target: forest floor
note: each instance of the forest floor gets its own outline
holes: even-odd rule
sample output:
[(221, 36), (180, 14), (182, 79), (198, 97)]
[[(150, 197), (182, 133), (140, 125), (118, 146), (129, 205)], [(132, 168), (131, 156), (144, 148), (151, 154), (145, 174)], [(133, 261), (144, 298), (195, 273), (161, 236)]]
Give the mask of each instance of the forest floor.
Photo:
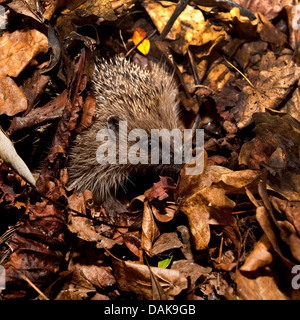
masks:
[[(0, 122), (2, 129), (0, 143), (0, 287), (0, 299), (97, 300), (263, 300), (300, 300), (300, 91), (299, 86), (300, 66), (300, 7), (291, 0), (277, 1), (204, 1), (104, 0), (0, 1)], [(185, 174), (186, 164), (177, 177), (162, 176), (148, 187), (136, 189), (134, 195), (128, 193), (123, 201), (125, 212), (113, 204), (96, 203), (89, 189), (80, 193), (67, 187), (68, 175), (68, 149), (71, 140), (94, 122), (95, 99), (89, 89), (94, 66), (94, 56), (113, 57), (117, 55), (147, 63), (147, 58), (163, 61), (173, 73), (178, 86), (181, 112), (180, 122), (181, 128), (204, 129), (203, 171), (198, 176)]]

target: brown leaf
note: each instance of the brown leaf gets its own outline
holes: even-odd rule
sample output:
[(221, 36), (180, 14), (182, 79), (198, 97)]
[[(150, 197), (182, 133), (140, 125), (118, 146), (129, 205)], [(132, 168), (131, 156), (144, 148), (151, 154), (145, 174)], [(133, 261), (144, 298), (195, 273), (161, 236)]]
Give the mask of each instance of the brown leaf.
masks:
[(260, 225), (264, 231), (273, 248), (280, 257), (287, 267), (291, 269), (295, 264), (284, 254), (280, 246), (280, 240), (277, 234), (276, 233), (276, 228), (274, 224), (269, 216), (267, 211), (265, 207), (258, 207), (256, 211), (256, 217)]
[(236, 194), (245, 193), (245, 188), (256, 189), (258, 181), (260, 177), (260, 173), (256, 171), (252, 170), (245, 170), (233, 171), (227, 168), (221, 166), (213, 165), (212, 166), (208, 166), (202, 174), (198, 176), (189, 175), (185, 175), (181, 174), (180, 180), (178, 184), (174, 194), (175, 198), (179, 203), (189, 196), (197, 192), (202, 189), (207, 187), (214, 186), (225, 190), (225, 193), (231, 193)]
[[(118, 261), (114, 259), (113, 262), (113, 268), (119, 287), (121, 290), (133, 292), (137, 294), (141, 294), (146, 300), (151, 300), (153, 296), (150, 272), (148, 266), (137, 263), (130, 261)], [(164, 268), (150, 267), (153, 273), (166, 294), (168, 299), (172, 299), (176, 296), (183, 290), (187, 288), (188, 282), (186, 277), (176, 270), (171, 270)]]
[(154, 243), (152, 251), (153, 254), (156, 255), (163, 252), (174, 249), (179, 248), (181, 248), (183, 245), (184, 244), (180, 241), (176, 232), (172, 232), (168, 233), (164, 233), (158, 237), (156, 241)]
[[(207, 248), (210, 238), (210, 231), (209, 224), (232, 227), (234, 229), (228, 232), (239, 250), (240, 246), (240, 238), (239, 233), (233, 230), (237, 230), (235, 218), (230, 214), (235, 206), (235, 202), (228, 198), (226, 194), (234, 194), (245, 193), (246, 188), (257, 189), (257, 184), (260, 178), (260, 172), (256, 172), (252, 170), (233, 171), (227, 168), (213, 165), (207, 167), (203, 173), (195, 178), (195, 176), (185, 176), (181, 174), (181, 179), (178, 184), (175, 194), (182, 202), (179, 209), (186, 214), (188, 218), (191, 231), (196, 249), (199, 250)], [(189, 196), (183, 193), (189, 192), (189, 179), (191, 182), (191, 190), (193, 194)]]
[[(213, 43), (214, 45), (223, 41), (227, 36), (223, 28), (212, 25), (209, 20), (205, 20), (204, 16), (200, 10), (189, 5), (187, 5), (184, 11), (180, 15), (175, 22), (167, 36), (166, 39), (173, 40), (170, 44), (177, 52), (184, 54), (186, 53), (189, 45), (195, 45), (200, 46)], [(150, 0), (143, 1), (143, 5), (160, 33), (161, 32), (171, 16), (175, 8), (174, 2), (166, 1), (162, 3)]]
[(271, 19), (275, 18), (278, 14), (285, 6), (294, 4), (292, 0), (239, 0), (235, 0), (236, 3), (247, 9), (248, 9), (253, 12), (253, 13), (258, 12), (262, 13), (266, 18)]
[(61, 187), (65, 180), (61, 175), (60, 170), (64, 168), (66, 163), (66, 157), (67, 147), (69, 146), (71, 131), (75, 129), (77, 122), (78, 114), (82, 107), (82, 93), (86, 85), (86, 76), (84, 68), (86, 58), (85, 51), (82, 49), (78, 60), (73, 62), (74, 69), (70, 68), (73, 71), (69, 88), (69, 97), (61, 118), (52, 142), (52, 146), (41, 172), (41, 174), (37, 182), (37, 188), (40, 193), (45, 194), (53, 198), (60, 197), (60, 193), (56, 194), (51, 191), (51, 181), (57, 188)]
[[(116, 243), (116, 241), (103, 236), (100, 234), (99, 230), (96, 230), (94, 225), (90, 223), (89, 217), (77, 216), (71, 212), (69, 216), (69, 221), (67, 225), (68, 229), (73, 233), (77, 234), (77, 237), (89, 242), (98, 242), (98, 247), (104, 247), (110, 250)], [(83, 194), (81, 192), (78, 196), (75, 191), (68, 199), (70, 209), (72, 209), (80, 213), (86, 214), (86, 210), (85, 201)], [(110, 227), (103, 226), (102, 232), (110, 230)]]
[(17, 85), (10, 77), (2, 76), (0, 78), (0, 114), (5, 114), (9, 116), (12, 116), (18, 113), (25, 111), (27, 108), (27, 100), (23, 92)]
[(138, 257), (140, 257), (141, 239), (140, 232), (138, 231), (134, 232), (130, 232), (130, 233), (121, 232), (122, 237), (125, 244), (130, 251)]
[(58, 118), (62, 115), (63, 110), (67, 103), (67, 99), (68, 93), (66, 89), (64, 91), (43, 107), (39, 107), (34, 109), (25, 116), (23, 117), (17, 117), (19, 116), (14, 117), (8, 130), (9, 133), (12, 134), (17, 131), (25, 128), (29, 128), (36, 125), (45, 123), (47, 121), (52, 120)]
[(95, 293), (96, 289), (80, 272), (76, 272), (64, 271), (59, 274), (59, 276), (45, 291), (46, 296), (50, 297), (54, 300), (85, 300), (93, 293)]
[(286, 221), (277, 221), (277, 225), (279, 229), (281, 238), (289, 247), (292, 255), (299, 263), (300, 261), (300, 238), (297, 234), (294, 227), (290, 222)]
[(297, 232), (300, 236), (300, 201), (289, 201), (277, 198), (277, 197), (272, 196), (271, 195), (270, 200), (274, 208), (283, 215), (284, 214), (288, 221), (293, 224), (293, 225), (297, 231)]
[(287, 36), (274, 26), (270, 21), (266, 19), (266, 17), (259, 13), (257, 15), (258, 21), (257, 32), (259, 33), (262, 40), (281, 48), (287, 43)]
[(195, 247), (198, 250), (202, 250), (207, 248), (210, 240), (209, 215), (209, 209), (206, 202), (203, 198), (200, 193), (196, 193), (190, 197), (180, 206), (180, 210), (188, 217), (189, 224)]
[[(299, 122), (300, 122), (300, 114), (298, 108), (298, 107), (300, 104), (300, 89), (298, 88), (297, 87), (292, 96), (283, 107), (283, 108), (280, 109), (281, 112), (284, 112), (288, 114), (294, 118)], [(300, 35), (300, 30), (299, 33)], [(299, 41), (300, 43), (300, 38)]]
[(151, 256), (153, 255), (152, 251), (152, 247), (154, 240), (158, 237), (160, 233), (152, 213), (151, 207), (148, 202), (149, 201), (144, 201), (144, 206), (143, 219), (142, 226), (141, 247), (145, 250), (148, 255)]
[[(260, 66), (259, 80), (254, 84), (255, 88), (250, 87), (249, 85), (245, 85), (238, 99), (237, 105), (230, 111), (237, 121), (237, 125), (240, 130), (252, 122), (252, 115), (257, 112), (264, 112), (267, 108), (276, 109), (280, 103), (284, 100), (300, 77), (300, 68), (298, 67), (292, 62), (285, 64), (280, 63), (275, 59), (275, 55), (273, 52), (269, 52), (265, 57)], [(272, 62), (270, 68), (267, 64), (269, 58)]]
[(22, 84), (21, 88), (24, 93), (24, 94), (27, 99), (28, 105), (28, 109), (31, 110), (39, 101), (41, 97), (50, 78), (50, 76), (48, 75), (43, 75), (41, 72), (42, 67), (47, 64), (47, 62), (43, 64), (42, 64), (33, 72), (32, 76), (26, 79)]
[(39, 22), (41, 22), (41, 17), (39, 17), (39, 14), (41, 14), (42, 16), (39, 5), (33, 0), (26, 0), (25, 4), (24, 1), (20, 0), (14, 0), (10, 2), (8, 5), (9, 7), (18, 13), (34, 19), (38, 21)]
[(163, 208), (158, 207), (160, 206), (155, 206), (151, 205), (152, 211), (153, 214), (158, 221), (163, 222), (168, 222), (172, 220), (177, 210), (177, 206), (175, 205), (169, 205)]
[[(180, 204), (181, 203), (191, 195), (193, 195), (198, 190), (201, 185), (201, 180), (200, 180), (198, 175), (188, 175), (184, 174), (185, 170), (182, 170), (180, 174), (179, 181), (176, 188), (174, 192), (174, 198), (176, 202)], [(204, 167), (201, 176), (203, 175), (206, 170), (207, 166), (207, 162), (208, 158), (207, 153), (204, 149)], [(187, 167), (191, 167), (192, 165), (188, 163), (184, 166)]]
[(94, 114), (95, 113), (96, 105), (95, 97), (90, 95), (85, 99), (83, 113), (78, 126), (76, 129), (77, 134), (78, 133), (85, 129), (86, 129), (91, 125)]
[(153, 184), (153, 187), (145, 194), (148, 199), (148, 200), (151, 204), (156, 198), (159, 201), (166, 200), (170, 199), (176, 186), (175, 182), (170, 178), (161, 176), (159, 182)]
[(152, 188), (151, 188), (144, 193), (145, 199), (148, 199), (148, 202), (151, 207), (152, 212), (156, 219), (161, 222), (168, 222), (173, 219), (177, 208), (176, 204), (169, 204), (168, 201), (173, 202), (173, 194), (176, 187), (175, 182), (171, 178), (167, 177), (161, 177), (159, 182), (153, 184)]
[[(265, 163), (265, 164), (269, 164), (269, 159), (272, 153), (272, 146), (266, 141), (262, 139), (258, 138), (254, 138), (251, 142), (248, 143), (248, 147), (252, 148), (249, 150), (250, 152), (248, 160), (249, 161), (245, 163), (252, 169), (256, 169), (256, 170), (260, 169), (260, 164)], [(245, 152), (245, 149), (241, 150), (241, 151)], [(242, 154), (241, 157), (245, 157)]]
[(212, 269), (211, 267), (204, 267), (193, 261), (185, 260), (177, 260), (172, 263), (172, 265), (171, 269), (174, 269), (179, 271), (183, 274), (190, 278), (190, 288), (192, 288), (196, 286), (196, 282), (199, 277), (203, 275), (207, 276), (211, 273)]
[(288, 20), (289, 36), (289, 43), (294, 52), (293, 54), (295, 58), (295, 62), (299, 65), (300, 59), (300, 51), (298, 43), (299, 43), (300, 39), (300, 32), (299, 28), (296, 27), (299, 23), (297, 12), (298, 11), (296, 3), (291, 3), (291, 5), (285, 7), (285, 9), (287, 16)]
[(300, 143), (300, 137), (299, 133), (300, 127), (299, 122), (288, 114), (274, 111), (265, 111), (267, 112), (254, 114), (253, 119), (256, 125), (254, 131), (257, 137), (240, 150), (240, 158), (245, 164), (254, 169), (259, 169), (264, 166), (271, 174), (268, 179), (267, 183), (269, 188), (291, 201), (300, 199), (299, 169), (300, 163), (298, 155), (298, 146)]
[(151, 281), (152, 291), (152, 300), (168, 300), (167, 297), (167, 296), (157, 278), (153, 273), (149, 264), (146, 257), (144, 257), (149, 271)]
[(44, 202), (34, 205), (30, 205), (29, 209), (31, 216), (31, 220), (26, 219), (21, 225), (13, 234), (7, 243), (13, 251), (6, 262), (6, 267), (7, 293), (9, 294), (16, 284), (20, 283), (23, 274), (33, 282), (39, 285), (49, 281), (59, 269), (64, 255), (57, 249), (64, 245), (64, 219), (60, 211)]
[(259, 269), (267, 266), (272, 263), (274, 258), (270, 250), (272, 246), (266, 235), (264, 234), (259, 240), (256, 245), (255, 247), (248, 257), (243, 265), (240, 269), (240, 271), (247, 272), (253, 272)]
[(104, 289), (113, 287), (116, 283), (116, 280), (113, 275), (111, 267), (107, 265), (104, 253), (102, 251), (91, 248), (86, 248), (84, 251), (82, 247), (76, 249), (78, 250), (72, 252), (71, 259), (68, 266), (68, 270), (79, 274), (87, 279), (91, 284), (100, 289), (104, 290)]
[(60, 43), (54, 30), (50, 24), (48, 27), (48, 34), (47, 32), (48, 40), (48, 46), (50, 53), (50, 60), (48, 64), (42, 71), (45, 73), (51, 70), (57, 65), (60, 60), (62, 53), (61, 43)]
[(105, 20), (111, 21), (115, 21), (117, 18), (115, 14), (114, 13), (110, 0), (92, 0), (87, 2), (85, 1), (78, 6), (78, 3), (73, 3), (73, 1), (69, 1), (67, 7), (69, 8), (63, 12), (66, 14), (75, 13), (77, 16), (82, 17), (86, 17), (91, 16), (93, 15)]
[(42, 52), (46, 53), (48, 50), (48, 44), (47, 37), (43, 34), (37, 30), (33, 30), (23, 31), (16, 31), (12, 33), (7, 32), (2, 35), (0, 39), (0, 75), (3, 76), (9, 75), (7, 76), (17, 77), (25, 68), (28, 64), (37, 54)]
[(247, 300), (289, 300), (288, 296), (280, 290), (278, 285), (278, 281), (276, 281), (276, 276), (274, 272), (270, 275), (270, 272), (266, 272), (257, 277), (253, 279), (245, 276), (239, 271), (237, 271), (236, 276), (237, 291), (242, 299)]
[(190, 231), (189, 230), (188, 226), (184, 225), (181, 225), (177, 227), (177, 231), (179, 232), (181, 240), (183, 245), (181, 249), (182, 254), (184, 255), (185, 259), (189, 260), (193, 260), (194, 257), (192, 248)]

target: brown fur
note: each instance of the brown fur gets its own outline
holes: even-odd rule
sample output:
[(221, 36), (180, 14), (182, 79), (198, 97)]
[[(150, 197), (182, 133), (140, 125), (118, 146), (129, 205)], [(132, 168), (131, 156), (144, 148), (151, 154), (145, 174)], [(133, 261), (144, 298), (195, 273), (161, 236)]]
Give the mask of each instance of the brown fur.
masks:
[(128, 124), (128, 132), (135, 128), (143, 129), (150, 135), (152, 129), (166, 129), (171, 130), (178, 126), (178, 115), (177, 88), (172, 76), (165, 69), (161, 64), (153, 63), (151, 72), (142, 69), (137, 65), (123, 58), (116, 58), (109, 61), (101, 60), (97, 61), (93, 79), (93, 90), (96, 97), (96, 120), (91, 127), (76, 137), (70, 149), (69, 156), (69, 185), (80, 191), (87, 189), (92, 191), (97, 201), (103, 201), (110, 195), (115, 193), (119, 187), (123, 187), (126, 181), (131, 179), (137, 171), (145, 171), (150, 165), (129, 165), (112, 164), (100, 165), (96, 160), (96, 151), (101, 143), (96, 141), (96, 135), (99, 130), (107, 127), (107, 119), (111, 116), (117, 116), (122, 120), (126, 120)]

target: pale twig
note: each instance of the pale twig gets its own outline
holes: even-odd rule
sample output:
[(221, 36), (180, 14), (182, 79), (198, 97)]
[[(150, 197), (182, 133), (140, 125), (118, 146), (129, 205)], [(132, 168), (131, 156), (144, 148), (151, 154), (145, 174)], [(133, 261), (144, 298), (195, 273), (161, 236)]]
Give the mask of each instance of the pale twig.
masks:
[(38, 293), (46, 300), (50, 300), (39, 288), (35, 286), (32, 282), (26, 275), (22, 274), (22, 279), (23, 279)]

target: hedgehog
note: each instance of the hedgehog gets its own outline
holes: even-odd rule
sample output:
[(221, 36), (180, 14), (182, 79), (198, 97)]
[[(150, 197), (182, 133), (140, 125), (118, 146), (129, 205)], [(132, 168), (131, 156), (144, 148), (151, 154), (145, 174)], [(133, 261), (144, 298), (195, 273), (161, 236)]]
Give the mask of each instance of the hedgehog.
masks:
[[(118, 145), (117, 155), (121, 154), (123, 145), (117, 143), (121, 138), (118, 132), (120, 121), (127, 124), (127, 132), (140, 128), (150, 136), (153, 129), (166, 129), (170, 131), (178, 127), (179, 113), (178, 90), (173, 73), (170, 73), (165, 64), (160, 62), (150, 61), (150, 71), (142, 68), (131, 60), (119, 57), (108, 60), (98, 58), (95, 63), (95, 68), (92, 78), (92, 92), (96, 99), (95, 120), (90, 127), (76, 136), (70, 147), (68, 168), (69, 178), (68, 183), (70, 188), (74, 188), (79, 192), (87, 189), (92, 192), (96, 201), (102, 202), (111, 197), (115, 197), (119, 189), (126, 192), (128, 183), (134, 184), (135, 177), (141, 177), (154, 172), (160, 175), (170, 172), (178, 173), (182, 165), (173, 163), (167, 164), (155, 163), (120, 163), (120, 161), (109, 163), (100, 163), (97, 159), (97, 153), (101, 144), (98, 136), (100, 131), (110, 133), (105, 142), (107, 147), (107, 153)], [(129, 150), (133, 142), (129, 140), (125, 152)], [(148, 139), (144, 147), (149, 149), (151, 143)], [(171, 158), (174, 150), (171, 143)]]

